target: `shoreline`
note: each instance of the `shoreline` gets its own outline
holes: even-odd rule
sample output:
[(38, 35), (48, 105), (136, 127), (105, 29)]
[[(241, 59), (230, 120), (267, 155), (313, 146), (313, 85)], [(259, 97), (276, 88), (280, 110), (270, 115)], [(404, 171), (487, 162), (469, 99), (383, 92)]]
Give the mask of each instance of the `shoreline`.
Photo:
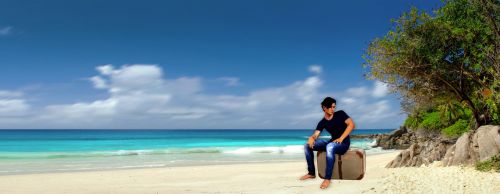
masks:
[[(255, 157), (252, 161), (247, 160), (243, 160), (239, 161), (236, 160), (232, 161), (207, 161), (203, 162), (195, 161), (190, 161), (186, 163), (153, 164), (148, 166), (142, 166), (132, 167), (134, 166), (98, 168), (100, 167), (93, 168), (79, 169), (58, 169), (20, 172), (0, 173), (0, 177), (2, 176), (19, 175), (42, 174), (61, 173), (84, 172), (112, 171), (119, 170), (149, 169), (167, 168), (184, 167), (199, 167), (206, 166), (229, 165), (252, 164), (277, 163), (281, 163), (306, 162), (304, 157), (300, 154), (295, 158), (286, 158), (280, 159), (263, 157), (262, 160), (255, 160)], [(378, 152), (367, 152), (366, 155), (367, 157), (379, 155), (388, 154), (402, 151), (393, 149), (386, 150), (379, 148), (382, 151)], [(45, 162), (56, 162), (48, 160)], [(130, 157), (128, 156), (121, 156), (124, 157)], [(238, 157), (237, 155), (234, 157)], [(377, 147), (373, 148), (376, 149)]]
[[(45, 193), (163, 193), (283, 193), (325, 192), (318, 187), (322, 181), (319, 177), (313, 180), (299, 181), (299, 177), (307, 172), (306, 159), (288, 162), (248, 163), (221, 165), (209, 165), (174, 167), (143, 168), (137, 169), (123, 169), (99, 171), (64, 172), (10, 175), (0, 175), (0, 193), (18, 194)], [(354, 186), (359, 182), (374, 183), (380, 177), (388, 160), (392, 160), (399, 152), (394, 152), (367, 156), (367, 173), (364, 179), (359, 181), (341, 180), (333, 180), (331, 190), (350, 190), (354, 187), (360, 192), (363, 187)]]
[(306, 161), (231, 164), (225, 165), (211, 165), (131, 169), (108, 170), (103, 171), (67, 172), (35, 174), (10, 175), (0, 176), (0, 193), (19, 194), (52, 193), (117, 193), (121, 194), (144, 193), (282, 193), (320, 193), (331, 192), (352, 193), (497, 193), (500, 189), (500, 173), (479, 172), (470, 167), (439, 167), (434, 165), (422, 167), (385, 168), (388, 162), (395, 158), (399, 154), (399, 150), (394, 152), (367, 156), (366, 174), (362, 180), (333, 180), (329, 188), (323, 190), (319, 188), (322, 181), (319, 177), (311, 180), (300, 181), (299, 177), (307, 173)]

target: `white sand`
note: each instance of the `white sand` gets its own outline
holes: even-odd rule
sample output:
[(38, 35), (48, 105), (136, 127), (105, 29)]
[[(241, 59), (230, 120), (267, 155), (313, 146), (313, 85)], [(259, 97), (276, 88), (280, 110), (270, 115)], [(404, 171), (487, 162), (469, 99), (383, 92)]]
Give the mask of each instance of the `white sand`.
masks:
[(451, 167), (412, 167), (388, 169), (389, 175), (380, 180), (382, 186), (370, 191), (376, 193), (393, 193), (397, 194), (410, 193), (436, 193), (434, 194), (451, 193), (455, 194), (464, 193), (470, 193), (487, 194), (500, 193), (500, 173), (490, 172), (480, 172), (471, 167), (466, 167), (455, 166)]
[[(439, 193), (445, 192), (462, 193), (480, 193), (484, 191), (498, 191), (498, 184), (494, 188), (492, 183), (499, 183), (498, 173), (480, 173), (466, 169), (452, 168), (413, 168), (387, 169), (383, 167), (399, 153), (395, 152), (386, 154), (367, 156), (367, 173), (364, 179), (359, 181), (341, 180), (334, 180), (327, 190), (319, 189), (322, 179), (318, 178), (311, 180), (301, 181), (297, 179), (306, 173), (306, 161), (262, 164), (242, 164), (207, 166), (181, 167), (137, 169), (106, 171), (55, 173), (42, 174), (14, 175), (0, 176), (0, 193), (12, 194), (21, 193), (106, 193), (229, 193), (323, 193), (327, 192), (348, 193), (409, 193), (429, 191)], [(466, 178), (458, 178), (454, 182), (453, 177), (465, 174), (479, 180), (484, 180), (491, 189), (487, 190), (477, 189), (484, 187), (482, 182), (474, 182), (468, 183), (469, 188), (463, 188), (455, 186), (462, 183)], [(426, 186), (432, 190), (419, 189), (420, 186)], [(400, 186), (399, 182), (405, 182), (407, 186)], [(441, 185), (447, 188), (432, 189)], [(444, 180), (438, 177), (447, 177)], [(428, 180), (429, 176), (434, 178)]]

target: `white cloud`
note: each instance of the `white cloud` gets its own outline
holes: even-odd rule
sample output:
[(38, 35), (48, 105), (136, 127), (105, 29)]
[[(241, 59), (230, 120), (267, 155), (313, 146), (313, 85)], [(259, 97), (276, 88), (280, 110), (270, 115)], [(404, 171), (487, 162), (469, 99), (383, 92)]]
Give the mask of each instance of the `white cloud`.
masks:
[[(172, 80), (163, 79), (163, 71), (158, 65), (144, 65), (127, 65), (116, 69), (111, 65), (107, 65), (96, 68), (100, 75), (89, 78), (96, 88), (107, 89), (110, 97), (106, 99), (98, 100), (91, 102), (80, 102), (72, 104), (68, 104), (50, 105), (45, 108), (45, 114), (38, 119), (45, 121), (57, 120), (55, 124), (61, 126), (78, 123), (93, 124), (113, 124), (120, 127), (129, 127), (127, 124), (113, 123), (113, 121), (118, 121), (122, 122), (123, 119), (137, 118), (141, 118), (153, 115), (165, 115), (165, 112), (175, 104), (168, 105), (174, 96), (178, 99), (176, 103), (183, 105), (182, 101), (186, 101), (186, 96), (194, 94), (201, 90), (201, 78), (182, 77)], [(186, 117), (186, 113), (181, 113), (175, 114), (175, 112), (168, 115), (173, 118), (176, 116), (182, 117)], [(144, 126), (148, 124), (147, 118), (139, 123)]]
[(23, 96), (23, 93), (21, 92), (14, 91), (0, 90), (0, 98), (6, 98), (19, 97)]
[(309, 71), (313, 73), (319, 74), (322, 73), (322, 67), (318, 65), (313, 65), (309, 66)]
[(387, 84), (384, 83), (379, 81), (376, 81), (374, 84), (374, 88), (372, 94), (373, 97), (380, 98), (386, 96), (388, 93), (388, 88)]
[(164, 91), (166, 91), (175, 95), (179, 95), (179, 96), (183, 95), (186, 96), (192, 95), (199, 92), (203, 90), (202, 83), (202, 79), (198, 77), (181, 77), (174, 80), (166, 80), (163, 84)]
[(4, 36), (12, 34), (13, 30), (13, 27), (9, 26), (5, 27), (0, 27), (0, 36)]
[(0, 117), (16, 117), (23, 116), (28, 114), (30, 110), (30, 106), (26, 101), (26, 100), (22, 98), (24, 94), (21, 92), (16, 91), (0, 90)]
[(347, 93), (352, 96), (359, 97), (366, 97), (369, 93), (369, 92), (368, 88), (367, 88), (363, 86), (364, 87), (355, 87), (347, 89)]
[(256, 103), (253, 104), (258, 104), (266, 108), (273, 107), (278, 107), (282, 105), (296, 105), (305, 104), (309, 103), (316, 98), (319, 94), (318, 88), (322, 85), (322, 81), (316, 76), (311, 76), (302, 81), (297, 81), (290, 85), (282, 87), (264, 89), (255, 91), (250, 94), (249, 98)]
[(369, 102), (365, 101), (356, 106), (352, 107), (353, 111), (356, 116), (355, 118), (357, 118), (357, 122), (366, 123), (364, 124), (373, 123), (380, 122), (380, 121), (390, 117), (394, 116), (398, 113), (391, 110), (387, 100), (381, 100), (383, 101)]
[(108, 64), (109, 65), (104, 65), (96, 67), (96, 70), (102, 74), (105, 75), (111, 75), (114, 71), (114, 67), (112, 65)]
[[(110, 98), (87, 103), (80, 103), (48, 106), (47, 110), (53, 117), (68, 121), (83, 122), (109, 122), (113, 120), (125, 118), (146, 118), (140, 123), (143, 125), (163, 123), (163, 127), (200, 128), (210, 127), (215, 128), (225, 127), (242, 128), (249, 126), (273, 127), (274, 122), (268, 120), (274, 120), (278, 123), (290, 123), (291, 118), (299, 118), (292, 121), (296, 124), (306, 124), (312, 117), (303, 115), (320, 115), (319, 102), (322, 98), (318, 91), (323, 82), (315, 75), (283, 87), (259, 89), (242, 96), (230, 95), (215, 95), (203, 94), (202, 79), (197, 77), (182, 77), (175, 79), (164, 79), (162, 69), (155, 65), (130, 65), (115, 69), (113, 66), (107, 65), (106, 68), (99, 68), (100, 75), (91, 80), (96, 87), (104, 87), (104, 80), (109, 80), (107, 87)], [(195, 122), (202, 118), (204, 122)]]
[(5, 117), (22, 116), (28, 114), (30, 107), (26, 102), (25, 100), (21, 99), (0, 99), (0, 117)]
[(117, 105), (116, 108), (118, 112), (122, 113), (133, 114), (137, 113), (138, 114), (146, 113), (151, 110), (155, 109), (155, 108), (164, 106), (168, 102), (172, 99), (170, 94), (166, 94), (156, 93), (158, 94), (150, 93), (144, 93), (139, 92), (135, 93), (130, 93), (126, 95), (116, 95), (109, 99), (117, 101)]
[(161, 68), (155, 65), (132, 65), (128, 66), (124, 66), (118, 70), (114, 70), (110, 75), (108, 71), (100, 72), (104, 75), (110, 76), (111, 82), (111, 87), (117, 88), (121, 91), (147, 90), (152, 89), (157, 90), (162, 84), (162, 72)]
[(348, 88), (345, 93), (338, 96), (340, 100), (337, 104), (337, 106), (346, 111), (357, 124), (358, 128), (385, 128), (388, 126), (401, 124), (406, 115), (402, 114), (398, 105), (391, 105), (386, 97), (387, 97), (387, 90), (379, 83), (375, 82), (372, 89), (364, 86)]
[(48, 114), (43, 116), (42, 118), (58, 120), (64, 122), (74, 123), (76, 121), (71, 119), (76, 119), (80, 121), (91, 120), (95, 118), (102, 119), (100, 118), (112, 116), (116, 113), (116, 107), (119, 102), (115, 99), (107, 99), (105, 100), (99, 100), (89, 103), (78, 103), (67, 105), (50, 105), (46, 107), (46, 111)]
[(100, 89), (106, 89), (108, 87), (106, 81), (107, 80), (105, 80), (99, 76), (94, 76), (88, 79), (93, 82), (95, 88)]
[(239, 78), (235, 77), (221, 77), (217, 79), (217, 80), (225, 82), (225, 85), (228, 86), (236, 86), (240, 85), (239, 80)]
[(341, 99), (341, 103), (349, 104), (353, 104), (357, 102), (358, 101), (354, 98), (350, 97), (346, 97)]
[[(348, 89), (344, 92), (332, 93), (322, 91), (324, 81), (317, 75), (304, 78), (279, 87), (261, 88), (250, 91), (245, 95), (215, 95), (204, 92), (203, 87), (203, 79), (199, 77), (180, 77), (173, 79), (165, 79), (163, 69), (156, 65), (127, 65), (116, 68), (111, 65), (105, 65), (96, 68), (98, 74), (89, 79), (93, 84), (95, 88), (104, 89), (108, 92), (109, 97), (89, 102), (80, 102), (68, 104), (57, 104), (49, 105), (41, 109), (36, 116), (25, 119), (33, 122), (32, 126), (44, 128), (313, 128), (323, 115), (320, 104), (324, 97), (333, 96), (338, 100), (339, 110), (343, 109), (355, 120), (358, 128), (374, 128), (378, 126), (389, 125), (399, 122), (397, 114), (397, 107), (392, 107), (386, 98), (379, 97), (373, 99), (371, 94), (372, 88), (363, 86)], [(5, 112), (10, 112), (14, 109), (23, 114), (30, 111), (30, 106), (24, 101), (4, 101)], [(12, 96), (12, 92), (4, 92)], [(0, 118), (0, 128), (3, 122)]]

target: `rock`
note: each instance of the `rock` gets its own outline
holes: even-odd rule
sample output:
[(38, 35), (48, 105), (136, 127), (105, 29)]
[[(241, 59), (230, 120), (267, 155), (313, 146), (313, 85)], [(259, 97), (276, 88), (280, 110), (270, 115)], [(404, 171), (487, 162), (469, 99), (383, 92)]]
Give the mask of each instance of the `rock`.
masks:
[(447, 146), (448, 148), (450, 144), (449, 143), (445, 143), (441, 142), (433, 151), (430, 155), (430, 159), (432, 159), (428, 162), (433, 161), (441, 160), (446, 153), (447, 149)]
[(480, 161), (484, 161), (497, 154), (500, 152), (500, 126), (486, 125), (488, 126), (483, 126), (478, 129), (475, 135), (476, 135), (477, 142), (476, 140), (477, 146), (478, 157)]
[(416, 142), (416, 138), (413, 132), (408, 131), (407, 127), (401, 126), (399, 129), (395, 130), (389, 134), (383, 134), (376, 137), (376, 145), (377, 147), (381, 147), (384, 149), (407, 149), (415, 140)]
[(409, 153), (411, 153), (407, 150), (405, 150), (402, 152), (402, 156), (401, 159), (400, 164), (396, 165), (399, 167), (403, 165), (405, 165), (410, 162), (409, 159), (410, 161)]
[(389, 135), (389, 136), (394, 137), (398, 137), (402, 136), (402, 135), (407, 133), (407, 128), (403, 126), (400, 126), (400, 128), (391, 132)]
[(392, 168), (406, 166), (415, 166), (430, 165), (437, 161), (442, 161), (438, 164), (443, 166), (462, 165), (473, 165), (479, 161), (484, 161), (500, 153), (500, 126), (486, 125), (488, 126), (482, 126), (474, 131), (463, 134), (462, 136), (455, 140), (441, 136), (435, 136), (431, 139), (430, 133), (424, 132), (416, 133), (411, 137), (411, 132), (401, 135), (401, 137), (408, 137), (407, 134), (410, 134), (412, 144), (407, 149), (402, 151), (400, 155), (386, 166)]
[(410, 159), (411, 158), (412, 158), (417, 155), (419, 154), (419, 144), (412, 144), (408, 150), (409, 150)]
[(477, 131), (471, 137), (471, 139), (469, 147), (469, 159), (468, 164), (465, 165), (473, 164), (477, 161), (479, 160), (479, 143)]
[(452, 160), (451, 165), (468, 164), (469, 164), (469, 160), (470, 156), (469, 151), (470, 139), (470, 135), (469, 133), (465, 133), (458, 139), (455, 145), (454, 155)]
[(463, 135), (459, 138), (454, 146), (448, 149), (443, 160), (443, 166), (462, 165), (473, 165), (479, 161), (483, 161), (488, 159), (493, 156), (500, 153), (500, 126), (486, 125), (487, 126), (482, 126), (476, 130), (474, 134), (467, 133)]
[(451, 163), (453, 160), (453, 158), (455, 150), (456, 145), (455, 145), (451, 146), (451, 147), (447, 149), (445, 156), (443, 158), (442, 163), (443, 161), (443, 166), (447, 166), (451, 165)]
[(454, 142), (450, 142), (449, 140), (438, 137), (430, 138), (424, 141), (421, 135), (421, 141), (417, 141), (411, 144), (408, 149), (402, 151), (398, 159), (391, 161), (392, 162), (385, 167), (391, 168), (409, 166), (416, 166), (416, 167), (424, 165), (429, 165), (435, 161), (439, 161), (444, 157), (447, 152), (448, 148), (452, 146)]
[(386, 165), (386, 168), (392, 168), (399, 167), (395, 165), (400, 164), (402, 157), (403, 154), (401, 153), (397, 156), (396, 157), (396, 158)]
[(352, 135), (353, 134), (349, 135), (351, 139), (373, 139), (378, 137), (380, 135), (376, 134), (366, 134), (368, 135), (362, 134), (356, 134)]

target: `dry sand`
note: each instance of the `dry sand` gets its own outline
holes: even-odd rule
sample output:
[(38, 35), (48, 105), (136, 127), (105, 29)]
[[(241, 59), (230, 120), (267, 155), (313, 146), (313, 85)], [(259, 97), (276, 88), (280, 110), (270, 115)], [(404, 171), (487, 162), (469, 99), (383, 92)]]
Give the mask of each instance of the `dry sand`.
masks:
[(480, 172), (471, 167), (456, 166), (448, 167), (439, 167), (431, 166), (427, 167), (414, 167), (387, 169), (389, 174), (380, 181), (380, 186), (375, 189), (370, 191), (369, 193), (392, 193), (396, 194), (415, 193), (431, 193), (440, 194), (444, 193), (457, 194), (468, 193), (487, 194), (500, 193), (500, 173), (490, 172)]
[[(399, 153), (396, 152), (384, 154), (367, 156), (367, 171), (364, 180), (334, 180), (328, 189), (324, 190), (319, 188), (322, 181), (319, 177), (313, 180), (301, 181), (297, 179), (306, 173), (306, 165), (305, 161), (278, 163), (239, 164), (225, 165), (153, 168), (104, 171), (55, 173), (0, 176), (0, 193), (5, 194), (28, 193), (69, 193), (73, 194), (82, 193), (93, 193), (98, 194), (115, 193), (119, 194), (134, 193), (176, 193), (263, 193), (267, 194), (280, 193), (344, 193), (458, 193), (499, 193), (500, 173), (480, 173), (468, 168), (453, 167), (451, 168), (435, 167), (387, 169), (383, 167)], [(478, 181), (465, 181), (470, 179)]]

